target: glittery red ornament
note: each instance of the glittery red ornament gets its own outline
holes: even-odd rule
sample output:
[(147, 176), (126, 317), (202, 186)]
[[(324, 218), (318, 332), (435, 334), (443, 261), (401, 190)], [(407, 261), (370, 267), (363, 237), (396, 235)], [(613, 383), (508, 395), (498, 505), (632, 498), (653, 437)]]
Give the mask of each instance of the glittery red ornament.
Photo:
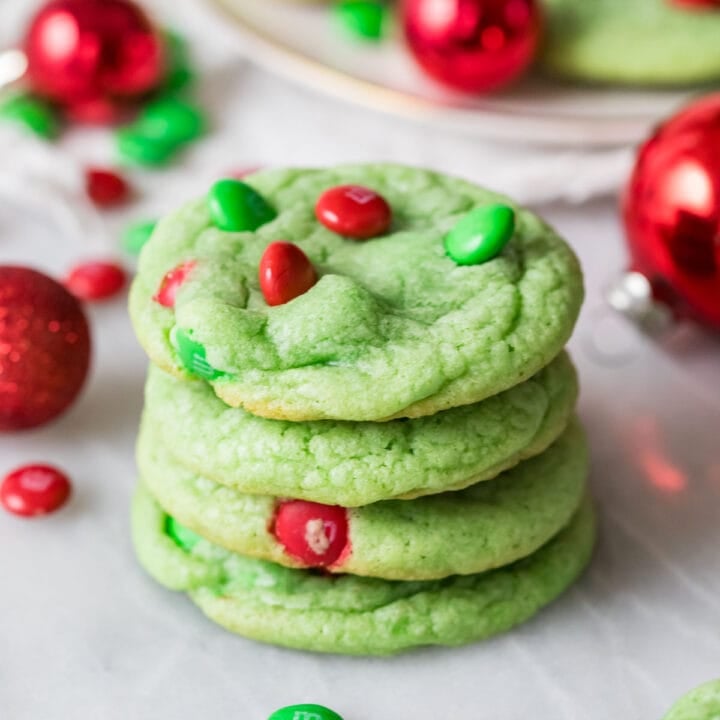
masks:
[(163, 44), (160, 36), (141, 9), (129, 0), (51, 0), (34, 16), (25, 38), (24, 47), (28, 60), (27, 78), (34, 92), (74, 109), (74, 115), (105, 122), (115, 117), (111, 110), (114, 106), (138, 97), (157, 87), (163, 76)]
[(318, 220), (330, 230), (346, 237), (361, 240), (367, 239), (386, 233), (392, 221), (392, 211), (386, 200), (374, 190), (358, 185), (344, 185), (331, 188), (322, 193), (316, 204), (315, 213)]
[(450, 87), (469, 92), (479, 92), (491, 90), (507, 84), (523, 73), (533, 60), (541, 33), (541, 15), (537, 0), (405, 0), (402, 6), (402, 22), (407, 43), (415, 59), (428, 75)]
[(656, 298), (670, 306), (677, 316), (692, 318), (720, 331), (720, 94), (714, 94), (692, 104), (662, 125), (640, 149), (623, 201), (623, 211), (631, 258), (631, 269), (647, 277)]
[(325, 567), (332, 565), (343, 555), (349, 552), (347, 511), (343, 507), (327, 505), (300, 500), (291, 500), (282, 503), (277, 509), (274, 524), (274, 534), (289, 554), (308, 566)]
[(268, 305), (273, 306), (284, 304), (305, 293), (317, 282), (317, 274), (312, 264), (303, 251), (297, 246), (291, 243), (277, 241), (268, 245), (261, 259), (259, 266), (259, 281), (262, 292)]
[(22, 516), (29, 517), (47, 514), (55, 511), (65, 504), (71, 493), (71, 484), (66, 475), (56, 468), (48, 465), (28, 465), (16, 469), (6, 476), (0, 485), (0, 503), (11, 513)]
[(87, 321), (77, 300), (61, 285), (45, 275), (27, 268), (0, 265), (0, 431), (18, 430), (38, 426), (54, 418), (64, 411), (78, 395), (88, 372), (90, 353), (90, 339)]

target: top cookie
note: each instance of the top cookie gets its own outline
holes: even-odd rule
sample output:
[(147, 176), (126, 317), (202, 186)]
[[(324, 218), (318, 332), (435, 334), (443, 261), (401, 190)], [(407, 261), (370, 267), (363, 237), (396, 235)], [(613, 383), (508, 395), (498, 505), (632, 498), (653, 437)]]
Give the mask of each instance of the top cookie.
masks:
[(544, 0), (547, 22), (547, 36), (540, 62), (553, 72), (576, 79), (635, 85), (670, 85), (703, 83), (720, 79), (720, 8), (669, 0)]
[[(337, 419), (371, 421), (428, 415), (447, 408), (477, 402), (528, 379), (558, 354), (572, 331), (583, 296), (581, 272), (574, 254), (552, 229), (528, 211), (516, 209), (513, 235), (498, 257), (477, 265), (459, 265), (445, 254), (444, 238), (471, 209), (508, 201), (470, 183), (428, 171), (393, 165), (364, 165), (322, 170), (273, 170), (249, 176), (246, 183), (260, 193), (277, 215), (254, 231), (226, 232), (215, 226), (207, 198), (193, 202), (161, 221), (142, 253), (130, 300), (131, 314), (139, 339), (154, 362), (172, 373), (188, 376), (181, 359), (209, 382), (225, 402), (264, 417), (294, 420)], [(382, 194), (392, 208), (392, 225), (385, 234), (363, 241), (351, 240), (328, 229), (315, 218), (315, 204), (325, 189), (348, 184), (362, 185)], [(311, 260), (320, 279), (307, 291), (287, 303), (270, 308), (259, 287), (258, 266), (268, 244), (279, 239), (298, 245)], [(177, 267), (184, 278), (169, 308), (154, 300), (168, 273)], [(197, 362), (188, 362), (188, 348)]]

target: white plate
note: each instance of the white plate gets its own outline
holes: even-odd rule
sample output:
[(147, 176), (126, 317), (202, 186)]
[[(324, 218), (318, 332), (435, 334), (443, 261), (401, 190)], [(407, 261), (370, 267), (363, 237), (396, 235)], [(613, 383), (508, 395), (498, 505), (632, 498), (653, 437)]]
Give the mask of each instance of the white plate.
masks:
[(472, 97), (448, 93), (428, 79), (415, 66), (399, 38), (377, 45), (353, 42), (338, 32), (327, 7), (298, 5), (275, 0), (214, 0), (232, 19), (252, 58), (270, 69), (338, 97), (383, 111), (427, 122), (443, 129), (468, 133), (492, 139), (568, 145), (609, 146), (636, 142), (645, 137), (655, 123), (688, 98), (690, 92), (629, 90), (571, 85), (537, 77), (528, 78), (507, 91), (484, 97)]

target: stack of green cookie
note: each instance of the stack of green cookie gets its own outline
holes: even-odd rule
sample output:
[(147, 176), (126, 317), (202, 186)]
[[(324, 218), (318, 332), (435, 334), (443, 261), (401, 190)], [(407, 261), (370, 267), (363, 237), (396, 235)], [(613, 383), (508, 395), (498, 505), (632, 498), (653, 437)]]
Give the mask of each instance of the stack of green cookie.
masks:
[(525, 620), (565, 590), (579, 575), (593, 551), (594, 519), (586, 488), (587, 449), (574, 413), (577, 377), (564, 349), (582, 302), (582, 276), (572, 251), (541, 219), (470, 183), (426, 171), (394, 165), (369, 165), (320, 170), (274, 170), (215, 185), (208, 195), (162, 220), (143, 250), (129, 305), (139, 339), (152, 359), (138, 449), (140, 479), (133, 510), (133, 533), (140, 562), (161, 584), (186, 592), (212, 620), (243, 636), (298, 648), (350, 654), (385, 654), (424, 644), (456, 645), (499, 633)]

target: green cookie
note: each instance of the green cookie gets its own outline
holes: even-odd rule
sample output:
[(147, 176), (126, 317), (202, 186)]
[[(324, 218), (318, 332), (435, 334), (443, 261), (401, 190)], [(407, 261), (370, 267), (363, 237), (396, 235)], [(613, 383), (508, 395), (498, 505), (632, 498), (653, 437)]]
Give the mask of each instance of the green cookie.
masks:
[(694, 689), (675, 703), (663, 720), (720, 720), (720, 680), (714, 680)]
[(296, 570), (230, 553), (202, 539), (189, 551), (181, 549), (166, 533), (167, 516), (140, 485), (133, 506), (133, 536), (140, 562), (155, 579), (173, 589), (186, 591), (210, 618), (232, 631), (250, 638), (306, 650), (360, 655), (389, 654), (420, 645), (459, 645), (500, 633), (524, 621), (563, 592), (577, 578), (591, 557), (595, 531), (592, 506), (588, 498), (566, 529), (530, 557), (504, 568), (481, 574), (450, 577), (442, 580), (410, 582), (381, 580), (350, 575), (324, 576), (305, 570)]
[(521, 460), (543, 451), (562, 433), (573, 410), (577, 395), (577, 377), (568, 356), (564, 353), (533, 378), (483, 402), (448, 410), (431, 417), (375, 423), (324, 421), (301, 423), (260, 419), (240, 409), (229, 408), (203, 383), (179, 381), (151, 366), (146, 387), (145, 422), (182, 465), (214, 481), (248, 493), (298, 498), (352, 507), (401, 496), (414, 496), (459, 488), (493, 477)]
[(541, 62), (551, 72), (574, 79), (636, 85), (674, 85), (710, 82), (720, 80), (720, 8), (695, 8), (669, 0), (544, 0), (547, 32)]
[[(479, 265), (459, 266), (445, 254), (443, 238), (472, 209), (507, 200), (467, 182), (428, 171), (393, 165), (363, 165), (324, 170), (278, 170), (259, 173), (246, 179), (277, 212), (277, 217), (251, 232), (226, 232), (214, 227), (207, 198), (192, 202), (160, 222), (142, 252), (130, 299), (130, 312), (140, 341), (156, 364), (186, 378), (188, 369), (209, 382), (224, 401), (265, 417), (294, 420), (335, 419), (372, 421), (429, 415), (447, 408), (478, 402), (530, 378), (560, 352), (571, 333), (583, 297), (582, 276), (574, 254), (555, 232), (529, 211), (517, 209), (514, 234), (498, 257)], [(341, 237), (317, 222), (313, 208), (324, 190), (342, 184), (361, 184), (382, 193), (393, 209), (393, 225), (387, 234), (362, 242)], [(311, 260), (321, 278), (311, 289), (285, 304), (269, 308), (259, 288), (258, 266), (267, 244), (278, 239), (298, 244)], [(167, 273), (185, 263), (195, 263), (170, 309), (153, 300)], [(260, 207), (267, 219), (267, 206), (256, 200), (251, 207)]]
[[(583, 433), (575, 421), (551, 448), (491, 481), (480, 483), (459, 492), (445, 493), (412, 500), (392, 500), (353, 509), (347, 512), (348, 542), (337, 560), (327, 568), (334, 572), (401, 580), (421, 580), (439, 578), (454, 574), (471, 574), (506, 565), (534, 552), (565, 526), (580, 504), (584, 492), (588, 461)], [(145, 426), (139, 446), (139, 466), (143, 482), (161, 506), (181, 524), (217, 544), (238, 553), (296, 568), (308, 565), (288, 554), (273, 533), (275, 513), (280, 501), (273, 497), (245, 495), (197, 476), (171, 461), (149, 425)], [(323, 522), (319, 513), (305, 525), (307, 537), (310, 522)], [(319, 554), (317, 565), (326, 565)]]

